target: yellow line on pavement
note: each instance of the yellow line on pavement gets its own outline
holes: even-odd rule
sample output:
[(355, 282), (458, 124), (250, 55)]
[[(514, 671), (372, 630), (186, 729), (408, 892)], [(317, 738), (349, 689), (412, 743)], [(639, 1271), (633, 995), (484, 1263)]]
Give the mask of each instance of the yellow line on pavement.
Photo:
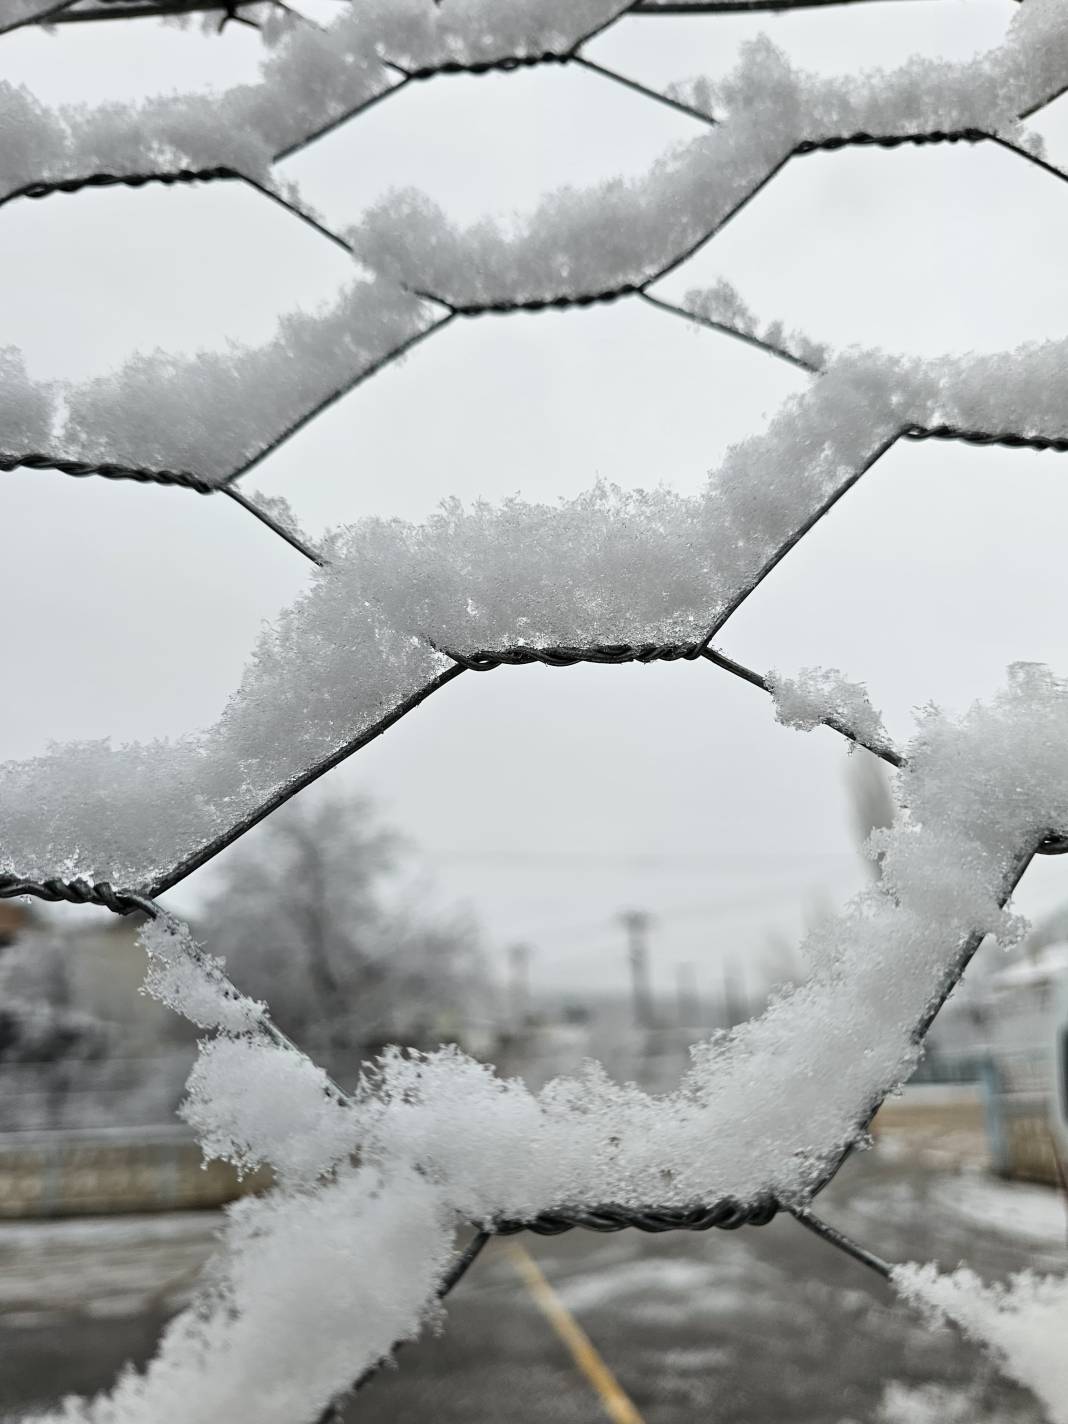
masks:
[(644, 1424), (641, 1416), (581, 1327), (556, 1293), (529, 1252), (519, 1244), (509, 1246), (510, 1259), (536, 1303), (569, 1351), (577, 1367), (585, 1376), (598, 1395), (606, 1415), (616, 1424)]

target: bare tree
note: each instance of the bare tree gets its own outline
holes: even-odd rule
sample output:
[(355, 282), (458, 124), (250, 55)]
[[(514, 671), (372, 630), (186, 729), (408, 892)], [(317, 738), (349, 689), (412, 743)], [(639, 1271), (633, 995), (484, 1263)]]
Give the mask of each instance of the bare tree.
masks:
[(216, 890), (203, 913), (213, 946), (226, 960), (228, 971), (245, 992), (269, 1000), (280, 1026), (320, 1052), (365, 1055), (395, 1040), (419, 1046), (461, 1038), (470, 1003), (478, 997), (482, 978), (477, 926), (465, 913), (426, 916), (415, 905), (391, 903), (390, 890), (404, 847), (394, 833), (382, 826), (364, 797), (294, 801), (225, 860)]

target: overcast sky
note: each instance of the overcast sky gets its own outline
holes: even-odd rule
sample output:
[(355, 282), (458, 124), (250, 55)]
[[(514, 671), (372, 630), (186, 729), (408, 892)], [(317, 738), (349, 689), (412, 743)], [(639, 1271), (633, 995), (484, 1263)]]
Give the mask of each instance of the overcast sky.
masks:
[[(419, 849), (412, 873), (432, 876), (438, 901), (470, 904), (497, 950), (517, 938), (533, 944), (536, 989), (625, 986), (620, 908), (651, 910), (656, 987), (672, 994), (677, 963), (695, 962), (703, 989), (714, 989), (727, 956), (760, 972), (774, 934), (796, 935), (816, 906), (844, 898), (864, 882), (851, 834), (840, 739), (777, 728), (765, 697), (705, 664), (512, 671), (462, 678), (333, 775), (328, 785), (366, 790)], [(331, 410), (250, 475), (250, 488), (285, 496), (310, 535), (370, 513), (423, 518), (443, 496), (572, 495), (598, 479), (695, 491), (732, 441), (754, 430), (809, 378), (759, 353), (635, 301), (571, 313), (492, 317), (454, 324)], [(866, 683), (895, 737), (908, 739), (913, 708), (933, 700), (956, 708), (993, 691), (1014, 659), (1041, 660), (1068, 674), (1068, 465), (1062, 456), (928, 444), (897, 446), (763, 585), (721, 635), (720, 648), (757, 669), (833, 666)], [(6, 516), (0, 580), (7, 613), (8, 677), (0, 717), (2, 755), (24, 758), (54, 739), (166, 737), (212, 723), (235, 684), (259, 630), (307, 584), (309, 565), (228, 499), (22, 470), (3, 476)], [(661, 290), (667, 298), (725, 276), (756, 310), (840, 347), (856, 343), (927, 353), (1002, 349), (1067, 330), (1068, 188), (990, 145), (817, 154), (799, 159)], [(267, 338), (279, 313), (327, 300), (352, 273), (346, 255), (240, 184), (91, 192), (9, 204), (0, 214), (1, 344), (21, 346), (33, 375), (80, 378), (109, 369), (137, 349), (192, 350)], [(644, 171), (660, 152), (696, 131), (692, 121), (586, 72), (553, 67), (504, 76), (447, 78), (411, 87), (281, 167), (335, 224), (349, 223), (391, 188), (416, 185), (461, 219), (531, 207), (547, 189)], [(741, 41), (765, 30), (799, 62), (831, 72), (897, 62), (914, 50), (960, 58), (997, 40), (1012, 0), (901, 0), (790, 16), (625, 19), (590, 47), (590, 56), (652, 85), (731, 68)], [(233, 24), (220, 36), (136, 21), (19, 31), (0, 40), (0, 70), (50, 101), (112, 98), (227, 84), (254, 74), (257, 36)], [(1029, 871), (1020, 904), (1034, 913), (1068, 896), (1068, 879), (1057, 861)], [(1054, 154), (1068, 160), (1068, 117), (1061, 102), (1040, 119)], [(195, 910), (207, 870), (171, 895), (175, 907)]]

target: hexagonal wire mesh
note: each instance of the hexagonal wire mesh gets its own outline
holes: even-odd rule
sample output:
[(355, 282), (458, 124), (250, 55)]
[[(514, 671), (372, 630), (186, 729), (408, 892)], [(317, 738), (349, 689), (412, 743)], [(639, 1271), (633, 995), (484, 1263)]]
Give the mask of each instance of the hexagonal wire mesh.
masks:
[[(818, 377), (824, 370), (818, 357), (746, 324), (666, 301), (649, 288), (704, 247), (794, 156), (849, 147), (962, 142), (998, 145), (1064, 182), (1068, 174), (994, 129), (965, 125), (954, 128), (912, 126), (899, 133), (855, 131), (810, 134), (796, 139), (785, 154), (773, 155), (697, 233), (684, 234), (667, 256), (641, 273), (599, 289), (567, 290), (467, 299), (428, 286), (400, 285), (419, 313), (388, 348), (356, 351), (341, 379), (302, 393), (303, 404), (223, 470), (171, 469), (107, 459), (72, 458), (47, 450), (0, 451), (0, 469), (28, 468), (180, 487), (202, 495), (223, 494), (247, 510), (308, 560), (325, 567), (328, 557), (243, 493), (237, 482), (330, 406), (432, 335), (465, 318), (632, 300), (731, 336)], [(978, 428), (958, 424), (901, 422), (775, 547), (697, 641), (597, 646), (523, 646), (470, 653), (430, 644), (450, 661), (448, 667), (343, 744), (287, 781), (248, 813), (142, 886), (117, 889), (107, 882), (0, 876), (0, 897), (28, 895), (51, 901), (99, 905), (121, 916), (138, 910), (153, 919), (163, 913), (154, 901), (307, 786), (369, 743), (460, 674), (534, 662), (551, 667), (678, 660), (703, 661), (770, 693), (768, 679), (714, 650), (712, 640), (765, 577), (897, 441), (937, 439), (1066, 452), (1068, 440), (1062, 433)], [(523, 46), (483, 59), (448, 58), (411, 68), (379, 55), (382, 77), (348, 103), (336, 101), (286, 137), (270, 156), (276, 163), (408, 87), (447, 73), (503, 73), (539, 65), (566, 65), (586, 70), (714, 128), (720, 124), (713, 110), (658, 91), (587, 57), (586, 45), (625, 15), (709, 14), (799, 9), (864, 0), (622, 0), (567, 46), (535, 54)], [(578, 1227), (600, 1232), (728, 1229), (769, 1222), (781, 1207), (772, 1195), (741, 1202), (730, 1198), (691, 1208), (649, 1206), (640, 1210), (614, 1204), (546, 1212), (531, 1220), (498, 1220), (491, 1231), (479, 1229), (438, 1286), (442, 1298), (461, 1279), (491, 1235), (532, 1231), (549, 1236)], [(278, 190), (235, 166), (171, 167), (161, 163), (136, 171), (96, 171), (23, 183), (0, 195), (0, 205), (98, 186), (244, 182), (345, 251), (358, 255), (358, 245)], [(219, 30), (231, 23), (257, 24), (276, 0), (16, 0), (13, 17), (0, 31), (35, 23), (72, 24), (139, 17), (199, 14), (218, 17)], [(892, 1267), (800, 1206), (786, 1207), (801, 1224), (885, 1278)], [(937, 997), (913, 1031), (918, 1044), (983, 939), (977, 931), (962, 943)], [(891, 744), (861, 732), (837, 716), (826, 716), (825, 725), (899, 769), (906, 760)], [(1016, 859), (1002, 891), (1006, 901), (1035, 853), (1063, 853), (1068, 840), (1052, 831)], [(1061, 96), (1068, 84), (1035, 96), (1016, 114), (1021, 120)], [(856, 1125), (856, 1141), (862, 1137), (880, 1101), (874, 1101)], [(320, 1424), (339, 1418), (337, 1401), (320, 1416)], [(849, 1149), (829, 1167), (819, 1187), (831, 1180)], [(267, 1034), (281, 1044), (289, 1041), (268, 1022)], [(354, 1383), (358, 1389), (378, 1369), (376, 1364)]]

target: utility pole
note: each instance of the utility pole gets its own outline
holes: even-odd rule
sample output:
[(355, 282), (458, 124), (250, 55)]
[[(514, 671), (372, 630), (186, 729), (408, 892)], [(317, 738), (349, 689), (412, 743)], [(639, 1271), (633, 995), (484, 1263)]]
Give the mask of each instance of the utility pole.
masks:
[(700, 1024), (699, 1000), (695, 965), (691, 962), (680, 962), (676, 967), (678, 1026), (684, 1028), (694, 1027)]
[(525, 943), (515, 943), (509, 947), (508, 953), (510, 970), (509, 981), (509, 1009), (513, 1028), (522, 1029), (526, 1022), (530, 1007), (530, 969), (532, 954), (531, 947)]
[(631, 910), (621, 914), (619, 918), (627, 933), (628, 941), (628, 958), (631, 975), (635, 1026), (641, 1030), (653, 1027), (652, 995), (650, 984), (647, 934), (653, 918), (645, 911)]
[(723, 967), (724, 1001), (724, 1012), (725, 1026), (728, 1030), (748, 1019), (748, 1011), (741, 992), (739, 982), (735, 974), (735, 960), (725, 959)]

